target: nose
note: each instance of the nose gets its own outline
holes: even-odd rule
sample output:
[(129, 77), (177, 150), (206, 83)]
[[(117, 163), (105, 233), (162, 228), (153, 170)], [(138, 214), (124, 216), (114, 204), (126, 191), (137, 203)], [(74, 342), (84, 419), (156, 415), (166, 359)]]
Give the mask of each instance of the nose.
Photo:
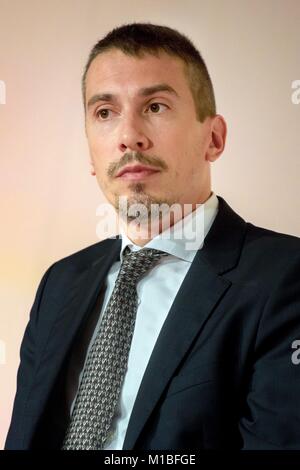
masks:
[(119, 149), (123, 153), (129, 150), (134, 151), (144, 151), (148, 150), (151, 146), (151, 142), (146, 134), (142, 124), (137, 116), (127, 116), (124, 120), (121, 126), (118, 145)]

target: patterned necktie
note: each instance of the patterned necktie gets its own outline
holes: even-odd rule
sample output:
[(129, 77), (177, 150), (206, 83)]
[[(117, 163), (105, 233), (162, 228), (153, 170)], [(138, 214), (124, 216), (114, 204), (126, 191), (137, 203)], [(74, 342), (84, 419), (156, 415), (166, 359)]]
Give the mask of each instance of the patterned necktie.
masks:
[(70, 422), (63, 444), (62, 449), (67, 450), (78, 450), (82, 449), (93, 450), (102, 449), (105, 443), (118, 402), (127, 367), (128, 359), (135, 323), (138, 300), (136, 286), (142, 276), (156, 264), (161, 257), (168, 254), (155, 249), (145, 248), (132, 253), (128, 247), (124, 250), (122, 264), (111, 296), (104, 313), (99, 330), (89, 353)]

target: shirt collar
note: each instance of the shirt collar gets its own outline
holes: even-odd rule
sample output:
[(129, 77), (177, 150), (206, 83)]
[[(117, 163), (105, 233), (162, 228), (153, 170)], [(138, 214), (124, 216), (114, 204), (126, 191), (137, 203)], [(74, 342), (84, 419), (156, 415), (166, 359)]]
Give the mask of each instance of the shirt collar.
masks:
[(176, 257), (192, 263), (197, 251), (202, 248), (205, 238), (218, 212), (218, 199), (213, 191), (211, 195), (205, 203), (201, 204), (192, 212), (180, 220), (169, 229), (164, 231), (156, 236), (145, 245), (141, 247), (135, 244), (128, 238), (121, 223), (120, 226), (120, 232), (122, 240), (120, 255), (121, 262), (124, 249), (128, 246), (133, 251), (137, 251), (142, 248), (154, 248), (165, 252)]

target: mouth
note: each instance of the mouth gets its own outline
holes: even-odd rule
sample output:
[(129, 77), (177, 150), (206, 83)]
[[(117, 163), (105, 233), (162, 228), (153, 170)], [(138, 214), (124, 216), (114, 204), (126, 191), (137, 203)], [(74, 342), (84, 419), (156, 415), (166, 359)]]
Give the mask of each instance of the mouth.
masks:
[(139, 165), (130, 165), (126, 166), (119, 171), (115, 177), (120, 178), (126, 180), (139, 180), (147, 178), (161, 171), (155, 168), (143, 165), (137, 164)]

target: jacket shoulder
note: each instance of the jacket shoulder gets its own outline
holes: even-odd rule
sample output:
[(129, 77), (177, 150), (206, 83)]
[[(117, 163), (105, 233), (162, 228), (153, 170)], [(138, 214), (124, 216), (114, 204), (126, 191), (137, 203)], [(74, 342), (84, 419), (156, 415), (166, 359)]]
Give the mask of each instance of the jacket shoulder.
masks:
[(256, 247), (262, 254), (261, 250), (265, 250), (263, 252), (264, 255), (271, 254), (274, 256), (275, 254), (280, 255), (286, 255), (293, 252), (300, 254), (300, 238), (296, 236), (284, 233), (279, 232), (258, 226), (255, 225), (247, 221), (247, 229), (245, 241), (247, 246), (252, 246), (254, 250)]
[(69, 270), (82, 270), (88, 267), (100, 257), (108, 252), (112, 249), (115, 248), (116, 244), (120, 243), (120, 237), (118, 236), (114, 238), (108, 238), (83, 248), (60, 259), (55, 262), (52, 266), (56, 265), (56, 269)]
[(265, 292), (270, 292), (286, 277), (290, 277), (295, 281), (296, 277), (300, 275), (300, 239), (295, 236), (278, 232), (257, 226), (247, 222), (247, 229), (241, 253), (238, 270), (239, 276), (243, 279), (251, 280), (255, 283), (258, 283)]

